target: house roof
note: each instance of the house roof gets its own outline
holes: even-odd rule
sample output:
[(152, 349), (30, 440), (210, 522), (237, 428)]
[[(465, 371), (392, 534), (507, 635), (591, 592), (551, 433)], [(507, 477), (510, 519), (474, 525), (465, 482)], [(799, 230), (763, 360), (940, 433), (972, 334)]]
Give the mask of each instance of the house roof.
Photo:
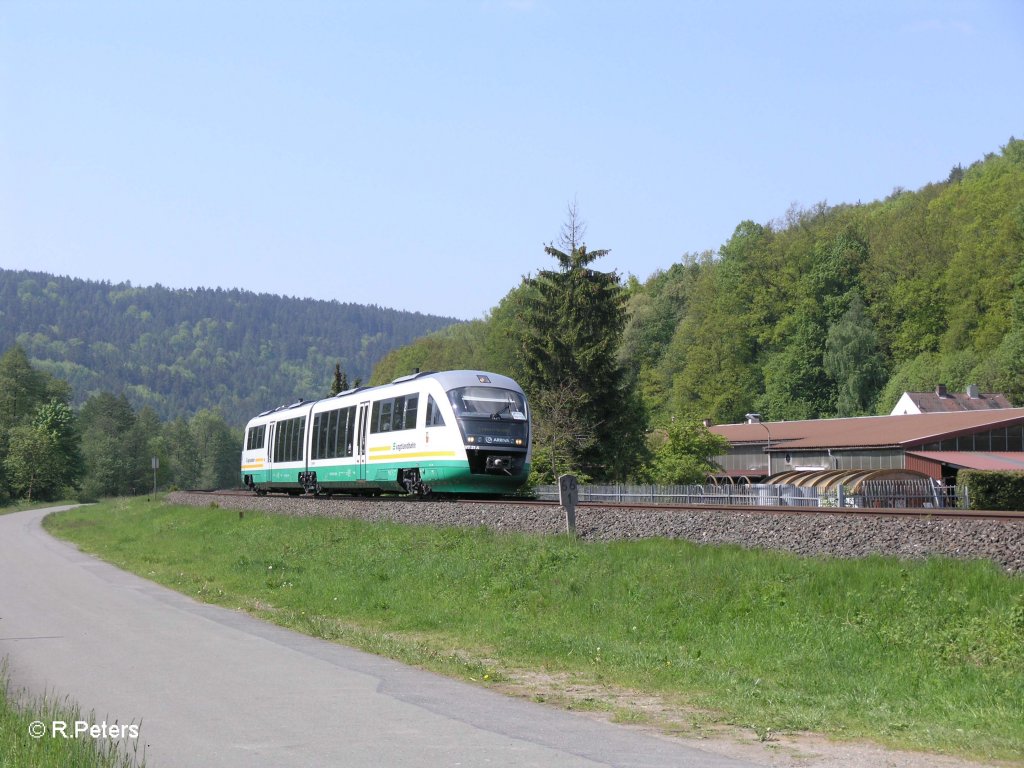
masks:
[(907, 454), (955, 467), (982, 470), (997, 470), (1002, 471), (1009, 470), (1024, 471), (1024, 452), (968, 452), (946, 451), (914, 451)]
[(963, 434), (1005, 426), (1024, 424), (1024, 408), (1005, 408), (977, 411), (967, 411), (796, 421), (760, 422), (711, 426), (710, 431), (726, 438), (732, 444), (765, 444), (770, 442), (773, 449), (858, 448), (912, 447)]
[(903, 395), (909, 398), (922, 413), (945, 412), (1013, 408), (1011, 404), (1005, 395), (997, 393), (982, 393), (975, 397), (971, 397), (968, 393), (959, 393), (951, 392), (941, 395), (936, 391), (930, 392), (907, 392)]

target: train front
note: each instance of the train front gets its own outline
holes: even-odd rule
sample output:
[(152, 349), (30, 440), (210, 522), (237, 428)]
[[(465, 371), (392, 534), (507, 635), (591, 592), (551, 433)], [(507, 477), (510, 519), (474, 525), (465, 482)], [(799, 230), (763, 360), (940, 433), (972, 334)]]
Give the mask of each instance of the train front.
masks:
[(526, 481), (530, 470), (530, 420), (526, 398), (518, 384), (509, 378), (495, 374), (476, 374), (476, 383), (449, 389), (447, 393), (462, 436), (474, 485), (484, 492), (505, 493), (514, 491)]

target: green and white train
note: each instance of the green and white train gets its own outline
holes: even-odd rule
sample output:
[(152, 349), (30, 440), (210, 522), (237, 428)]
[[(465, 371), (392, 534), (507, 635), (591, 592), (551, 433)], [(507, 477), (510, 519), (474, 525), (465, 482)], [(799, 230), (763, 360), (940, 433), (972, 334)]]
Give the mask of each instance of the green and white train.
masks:
[(522, 485), (530, 472), (531, 455), (529, 407), (521, 387), (511, 378), (492, 372), (460, 371), (414, 373), (382, 386), (354, 388), (327, 399), (299, 402), (262, 413), (247, 423), (241, 460), (241, 483), (261, 495), (270, 492), (330, 494), (334, 493), (377, 494), (388, 492), (489, 495), (510, 493)]

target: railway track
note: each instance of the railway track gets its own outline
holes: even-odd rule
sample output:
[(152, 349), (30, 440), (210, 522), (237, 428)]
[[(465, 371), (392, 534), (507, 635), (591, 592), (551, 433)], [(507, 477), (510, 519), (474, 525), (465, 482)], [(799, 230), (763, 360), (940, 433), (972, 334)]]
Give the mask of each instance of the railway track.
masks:
[[(806, 516), (905, 518), (910, 519), (986, 520), (1024, 521), (1024, 511), (966, 510), (951, 508), (835, 507), (813, 507), (766, 505), (667, 504), (660, 503), (582, 502), (577, 505), (577, 509), (604, 510), (638, 510), (699, 512), (718, 511), (756, 513), (769, 515)], [(404, 503), (415, 505), (430, 502), (452, 504), (493, 505), (505, 507), (558, 508), (559, 502), (515, 497), (486, 498), (417, 499), (399, 495), (364, 496), (339, 494), (327, 497), (303, 495), (279, 497), (306, 503), (315, 503), (327, 500), (340, 501), (348, 500), (375, 503)], [(212, 496), (255, 497), (251, 491), (239, 489), (223, 489), (219, 490), (191, 489), (187, 493), (198, 493)]]
[[(650, 538), (680, 539), (703, 545), (734, 545), (746, 548), (784, 551), (803, 556), (857, 558), (877, 555), (908, 559), (936, 556), (990, 560), (1008, 572), (1024, 574), (1024, 513), (942, 509), (844, 508), (803, 508), (780, 506), (735, 506), (583, 503), (577, 507), (575, 536), (582, 541), (632, 540)], [(177, 492), (168, 495), (168, 502), (199, 507), (214, 506), (239, 511), (239, 518), (247, 511), (305, 517), (328, 517), (446, 527), (487, 527), (498, 532), (555, 535), (566, 533), (566, 517), (556, 502), (519, 499), (462, 500), (452, 501), (414, 500), (395, 495), (372, 497), (337, 496), (329, 497), (270, 495), (259, 497), (247, 491), (226, 490), (213, 492)]]

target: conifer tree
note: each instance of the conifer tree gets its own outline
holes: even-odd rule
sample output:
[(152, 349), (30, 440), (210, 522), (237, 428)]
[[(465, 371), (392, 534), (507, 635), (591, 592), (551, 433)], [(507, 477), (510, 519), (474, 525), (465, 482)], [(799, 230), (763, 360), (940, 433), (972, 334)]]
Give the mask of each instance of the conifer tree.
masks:
[(349, 389), (347, 378), (347, 374), (340, 369), (340, 362), (336, 363), (336, 364), (331, 387), (329, 392), (329, 396), (334, 396)]
[[(559, 403), (558, 423), (574, 425), (573, 433), (584, 438), (553, 440), (550, 445), (563, 445), (569, 461), (548, 456), (548, 463), (573, 469), (596, 479), (624, 479), (636, 465), (642, 446), (644, 418), (635, 386), (618, 361), (618, 350), (625, 324), (626, 295), (617, 273), (593, 270), (592, 263), (607, 254), (608, 250), (589, 250), (583, 240), (585, 225), (572, 203), (558, 243), (546, 246), (544, 251), (558, 261), (558, 270), (543, 270), (525, 281), (520, 334), (522, 381), (533, 402), (537, 433), (552, 432), (554, 416), (544, 405), (553, 399)], [(552, 398), (552, 393), (576, 393), (568, 404), (563, 397)]]

